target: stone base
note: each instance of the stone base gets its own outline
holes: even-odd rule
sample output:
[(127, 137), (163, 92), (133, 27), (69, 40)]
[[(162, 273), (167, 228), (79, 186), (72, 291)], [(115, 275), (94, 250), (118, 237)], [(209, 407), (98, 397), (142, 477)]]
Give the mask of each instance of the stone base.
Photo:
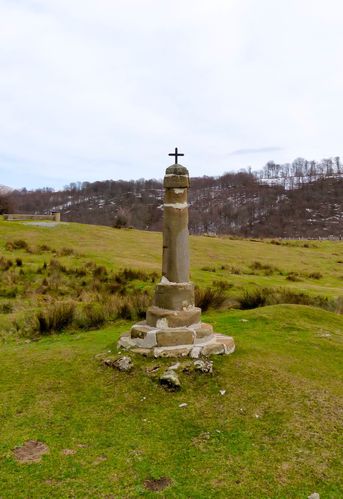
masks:
[(123, 334), (118, 343), (118, 347), (147, 356), (158, 357), (181, 357), (188, 356), (195, 358), (217, 354), (229, 354), (235, 351), (235, 346), (233, 338), (225, 335), (213, 333), (213, 329), (211, 325), (202, 323), (194, 324), (192, 326), (174, 327), (154, 327), (150, 326), (144, 321), (133, 326), (130, 333)]

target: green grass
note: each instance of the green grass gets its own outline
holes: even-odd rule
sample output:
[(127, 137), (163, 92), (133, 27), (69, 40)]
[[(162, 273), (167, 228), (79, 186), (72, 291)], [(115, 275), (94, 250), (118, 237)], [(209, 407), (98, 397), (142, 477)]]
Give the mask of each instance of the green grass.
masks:
[[(168, 393), (146, 374), (145, 367), (153, 365), (167, 366), (171, 361), (134, 358), (134, 370), (128, 374), (102, 367), (95, 355), (112, 349), (120, 333), (129, 327), (129, 323), (119, 323), (107, 329), (75, 335), (53, 336), (31, 344), (5, 345), (0, 353), (0, 421), (0, 497), (118, 497), (155, 496), (144, 488), (144, 481), (149, 478), (169, 477), (173, 484), (161, 494), (165, 497), (269, 497), (292, 498), (305, 497), (316, 490), (323, 497), (340, 498), (343, 492), (342, 467), (342, 414), (343, 408), (342, 375), (343, 317), (304, 306), (284, 305), (253, 310), (207, 315), (218, 331), (235, 335), (237, 350), (231, 357), (214, 357), (214, 376), (181, 374), (183, 389), (177, 393)], [(10, 450), (30, 439), (46, 442), (51, 452), (35, 464), (17, 464)], [(63, 449), (76, 450), (74, 455), (64, 456)], [(189, 404), (185, 409), (178, 408), (182, 402)], [(223, 397), (218, 391), (222, 389), (227, 391)]]
[[(180, 372), (182, 390), (176, 393), (166, 392), (145, 369), (150, 366), (166, 367), (174, 361), (133, 357), (134, 369), (129, 373), (121, 373), (102, 366), (96, 354), (114, 352), (118, 335), (129, 329), (131, 322), (117, 321), (102, 329), (87, 332), (71, 331), (30, 341), (15, 333), (7, 337), (13, 314), (18, 315), (32, 305), (31, 288), (39, 285), (44, 276), (36, 273), (37, 268), (52, 257), (68, 268), (82, 268), (89, 260), (113, 273), (125, 267), (159, 273), (161, 254), (161, 234), (64, 223), (51, 229), (0, 221), (0, 256), (6, 259), (22, 258), (23, 265), (3, 272), (2, 290), (19, 285), (18, 297), (0, 297), (4, 312), (0, 314), (0, 324), (4, 332), (0, 355), (0, 498), (146, 497), (303, 498), (316, 491), (324, 498), (341, 498), (343, 494), (342, 464), (343, 396), (342, 380), (343, 316), (323, 309), (299, 305), (277, 305), (248, 310), (209, 311), (203, 319), (213, 324), (216, 331), (234, 335), (237, 352), (227, 357), (214, 357), (214, 376)], [(339, 242), (312, 242), (306, 248), (301, 240), (286, 245), (222, 238), (192, 237), (192, 279), (202, 286), (211, 286), (213, 280), (226, 280), (230, 285), (226, 291), (236, 297), (241, 291), (282, 286), (291, 290), (336, 299), (342, 295), (343, 245)], [(48, 444), (50, 451), (39, 463), (20, 464), (15, 461), (12, 450), (28, 440), (38, 440)], [(171, 485), (159, 493), (147, 491), (143, 481), (162, 477), (171, 478)], [(6, 242), (24, 239), (33, 251), (5, 249)], [(137, 280), (131, 285), (142, 291), (153, 284)], [(299, 274), (300, 282), (285, 279), (290, 272)], [(62, 248), (73, 248), (74, 254), (62, 256)], [(53, 251), (36, 251), (41, 244), (47, 244)], [(318, 280), (308, 276), (316, 272), (322, 275)], [(18, 274), (18, 283), (8, 282)], [(76, 452), (65, 456), (65, 448)], [(224, 397), (218, 392), (226, 389)]]

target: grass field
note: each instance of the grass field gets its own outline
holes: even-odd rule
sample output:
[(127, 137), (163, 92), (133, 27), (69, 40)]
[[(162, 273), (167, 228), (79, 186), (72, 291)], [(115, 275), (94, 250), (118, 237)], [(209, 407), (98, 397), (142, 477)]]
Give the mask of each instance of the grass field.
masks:
[[(1, 276), (2, 290), (16, 286), (16, 294), (0, 297), (2, 337), (0, 356), (0, 498), (142, 497), (305, 498), (313, 492), (319, 492), (322, 498), (341, 498), (343, 494), (342, 462), (343, 454), (343, 392), (342, 383), (343, 315), (337, 313), (342, 295), (343, 246), (341, 242), (307, 241), (272, 242), (199, 237), (191, 237), (192, 279), (202, 287), (213, 286), (213, 281), (226, 281), (229, 285), (225, 292), (235, 300), (244, 289), (284, 288), (311, 296), (327, 297), (336, 310), (293, 304), (280, 304), (247, 310), (229, 309), (209, 310), (203, 318), (214, 325), (216, 331), (234, 335), (237, 350), (230, 357), (214, 357), (214, 375), (194, 373), (183, 359), (180, 370), (181, 392), (166, 392), (157, 382), (158, 375), (171, 361), (133, 357), (134, 367), (131, 373), (121, 373), (102, 366), (97, 354), (113, 352), (119, 335), (130, 327), (131, 321), (117, 320), (93, 331), (73, 330), (72, 325), (64, 333), (30, 338), (10, 328), (11, 320), (34, 304), (42, 306), (44, 295), (36, 291), (34, 303), (31, 288), (40, 289), (42, 279), (52, 279), (36, 271), (52, 258), (69, 268), (82, 268), (90, 261), (115, 273), (126, 267), (148, 272), (160, 272), (161, 234), (70, 224), (47, 228), (0, 221), (0, 254), (5, 262)], [(50, 451), (37, 463), (23, 464), (15, 460), (12, 450), (29, 440), (43, 441)], [(130, 284), (128, 292), (153, 288), (154, 282), (136, 280)], [(68, 299), (72, 284), (70, 274), (66, 273), (63, 282)], [(163, 477), (166, 487), (159, 492), (150, 490)], [(16, 249), (9, 244), (19, 240), (27, 241), (27, 247)], [(148, 374), (147, 368), (160, 366), (156, 374)], [(13, 265), (5, 270), (7, 260), (13, 260)], [(43, 244), (51, 249), (39, 249)]]

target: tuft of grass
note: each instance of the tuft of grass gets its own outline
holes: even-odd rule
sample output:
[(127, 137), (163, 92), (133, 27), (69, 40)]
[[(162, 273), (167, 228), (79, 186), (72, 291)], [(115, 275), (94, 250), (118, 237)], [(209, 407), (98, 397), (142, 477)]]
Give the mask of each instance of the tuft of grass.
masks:
[(74, 319), (75, 310), (76, 306), (74, 302), (68, 301), (63, 301), (59, 302), (55, 302), (44, 310), (38, 312), (36, 317), (38, 325), (38, 330), (40, 334), (45, 335), (50, 334), (54, 332), (60, 332), (66, 328), (71, 325)]
[(335, 310), (336, 306), (336, 301), (327, 297), (319, 295), (315, 296), (285, 288), (257, 288), (252, 290), (244, 292), (242, 296), (238, 299), (241, 309), (251, 309), (268, 305), (283, 304), (294, 304), (312, 306), (318, 307), (327, 310)]
[(201, 288), (195, 286), (195, 305), (201, 308), (204, 312), (211, 308), (220, 308), (226, 300), (227, 296), (224, 289), (220, 286)]
[(322, 278), (323, 276), (321, 272), (312, 272), (308, 274), (308, 276), (309, 278), (318, 280)]
[(6, 250), (8, 251), (12, 251), (16, 250), (23, 249), (27, 251), (30, 251), (30, 248), (28, 242), (23, 239), (17, 239), (13, 241), (8, 241), (5, 245)]

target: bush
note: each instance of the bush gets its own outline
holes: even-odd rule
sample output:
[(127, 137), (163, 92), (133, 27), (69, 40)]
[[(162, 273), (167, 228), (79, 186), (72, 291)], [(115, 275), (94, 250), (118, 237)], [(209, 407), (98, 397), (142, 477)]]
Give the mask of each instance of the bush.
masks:
[(0, 256), (0, 270), (5, 271), (6, 271), (11, 267), (13, 266), (13, 261), (9, 259), (3, 258), (5, 257)]
[(319, 272), (311, 272), (313, 273), (309, 273), (308, 276), (309, 278), (318, 280), (322, 278), (324, 276)]
[(124, 268), (124, 269), (118, 272), (114, 276), (114, 281), (120, 284), (125, 284), (130, 281), (135, 280), (140, 280), (146, 282), (150, 280), (153, 282), (155, 281), (158, 275), (156, 272), (150, 273), (145, 272), (141, 270), (137, 270), (128, 268)]
[(17, 257), (15, 260), (17, 268), (18, 267), (22, 267), (23, 264), (22, 259)]
[(195, 287), (195, 305), (201, 308), (204, 312), (210, 308), (218, 308), (223, 304), (226, 299), (226, 296), (223, 289), (216, 287), (209, 287), (203, 288)]
[(241, 310), (242, 309), (250, 309), (268, 305), (283, 304), (296, 304), (313, 306), (323, 308), (327, 310), (335, 310), (336, 304), (335, 302), (327, 297), (318, 295), (314, 296), (304, 293), (300, 293), (284, 288), (264, 288), (260, 289), (258, 288), (251, 291), (246, 291), (239, 300)]
[(13, 312), (13, 304), (10, 302), (2, 302), (4, 303), (0, 303), (0, 313), (4, 314), (8, 314)]
[(49, 252), (53, 250), (46, 244), (43, 244), (39, 246), (39, 251), (44, 252)]
[(74, 252), (73, 248), (70, 248), (64, 247), (58, 251), (58, 255), (61, 256), (70, 256), (74, 254)]
[(254, 271), (264, 271), (262, 272), (266, 275), (271, 275), (274, 273), (281, 273), (281, 271), (276, 267), (272, 265), (268, 264), (262, 264), (264, 263), (258, 261), (254, 261), (250, 266), (250, 268)]
[(299, 282), (303, 280), (300, 278), (298, 273), (294, 272), (291, 272), (287, 275), (286, 279), (293, 282)]
[(216, 268), (214, 267), (209, 266), (205, 266), (201, 268), (202, 271), (211, 272), (216, 272)]
[(69, 326), (73, 322), (75, 310), (75, 302), (65, 302), (56, 302), (43, 311), (39, 311), (36, 316), (38, 323), (38, 329), (41, 334), (49, 334), (53, 332), (58, 332), (64, 329)]
[(21, 239), (17, 239), (17, 240), (7, 242), (5, 246), (5, 248), (9, 251), (17, 250), (20, 249), (24, 249), (28, 251), (30, 251), (29, 245), (28, 244), (25, 240)]
[(251, 309), (264, 306), (266, 303), (266, 299), (267, 299), (266, 295), (265, 290), (256, 289), (252, 291), (245, 291), (242, 296), (239, 300), (241, 310), (242, 309)]
[(75, 319), (75, 325), (81, 328), (88, 329), (101, 327), (105, 323), (107, 318), (105, 310), (104, 305), (100, 303), (89, 303), (77, 311)]

